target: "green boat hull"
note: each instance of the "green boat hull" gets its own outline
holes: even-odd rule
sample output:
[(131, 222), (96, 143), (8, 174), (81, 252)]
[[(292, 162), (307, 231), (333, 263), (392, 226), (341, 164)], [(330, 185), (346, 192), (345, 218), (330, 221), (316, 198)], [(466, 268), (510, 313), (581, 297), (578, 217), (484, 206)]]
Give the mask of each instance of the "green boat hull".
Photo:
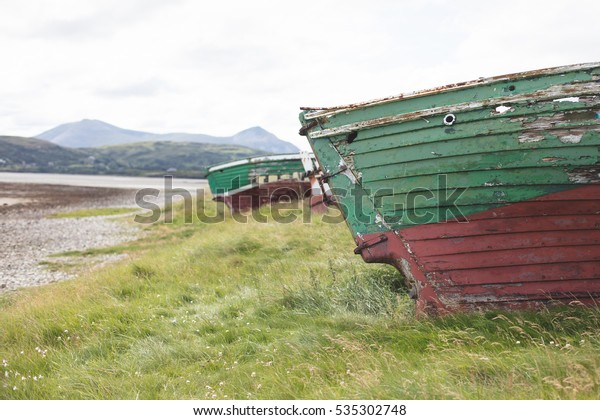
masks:
[(300, 154), (289, 154), (287, 155), (275, 155), (249, 158), (213, 166), (208, 169), (208, 182), (214, 199), (226, 203), (231, 210), (235, 212), (256, 208), (264, 204), (278, 201), (284, 198), (288, 199), (297, 200), (304, 198), (310, 193), (310, 182), (306, 175)]
[[(359, 252), (366, 260), (393, 263), (410, 278), (423, 277), (413, 287), (422, 307), (448, 308), (480, 307), (477, 298), (469, 299), (468, 293), (486, 295), (484, 301), (509, 306), (515, 302), (544, 300), (525, 290), (503, 300), (487, 292), (437, 292), (424, 297), (433, 277), (440, 284), (454, 284), (451, 272), (467, 265), (474, 252), (487, 252), (489, 257), (502, 250), (502, 264), (515, 266), (513, 278), (529, 273), (537, 288), (547, 287), (540, 284), (543, 268), (517, 263), (523, 251), (534, 260), (542, 255), (554, 264), (570, 264), (574, 267), (566, 278), (577, 280), (577, 264), (573, 266), (572, 251), (555, 250), (565, 258), (554, 261), (543, 239), (529, 247), (527, 239), (548, 228), (547, 241), (565, 234), (560, 225), (545, 225), (555, 211), (535, 202), (553, 196), (557, 206), (573, 207), (573, 214), (562, 214), (564, 230), (574, 237), (568, 227), (573, 218), (590, 216), (587, 227), (594, 229), (599, 203), (596, 186), (600, 180), (600, 63), (593, 63), (490, 78), (358, 104), (331, 108), (307, 108), (301, 114), (302, 134), (306, 135), (359, 248)], [(439, 230), (429, 241), (442, 240), (450, 233), (438, 229), (439, 225), (473, 222), (483, 214), (491, 220), (501, 213), (506, 215), (501, 224), (493, 228), (478, 222), (479, 230), (473, 234), (487, 244), (486, 235), (498, 235), (488, 248), (469, 247), (453, 266), (436, 263), (428, 266), (428, 251), (413, 252), (410, 238), (419, 237), (415, 232)], [(582, 233), (584, 240), (575, 241), (580, 250), (593, 250), (585, 262), (586, 280), (600, 279), (600, 242), (594, 233)], [(530, 220), (532, 228), (507, 250), (500, 245), (516, 221), (523, 218)], [(600, 296), (600, 281), (585, 284), (577, 293)], [(435, 252), (449, 261), (458, 240)], [(489, 277), (488, 284), (507, 284), (493, 282), (492, 275), (480, 272), (473, 266), (473, 276)], [(570, 191), (590, 185), (579, 194), (572, 195)], [(559, 291), (570, 294), (569, 286), (564, 286)], [(376, 247), (391, 248), (381, 254)], [(482, 268), (492, 268), (482, 262)]]

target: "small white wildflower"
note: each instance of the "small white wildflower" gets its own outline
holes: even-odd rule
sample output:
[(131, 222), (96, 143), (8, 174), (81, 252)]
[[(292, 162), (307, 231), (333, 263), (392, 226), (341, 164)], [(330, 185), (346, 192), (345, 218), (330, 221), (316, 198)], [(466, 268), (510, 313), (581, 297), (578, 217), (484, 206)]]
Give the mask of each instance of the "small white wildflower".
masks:
[(21, 351), (20, 354), (23, 355), (24, 353), (24, 351)]
[(224, 384), (224, 382), (220, 382), (219, 385), (219, 386), (223, 386)]
[(65, 329), (64, 332), (66, 334), (68, 334), (69, 331)]
[(15, 385), (13, 388), (13, 391), (16, 391), (18, 389)]
[(190, 380), (186, 380), (186, 382), (188, 385), (191, 381)]
[(3, 367), (8, 367), (8, 363), (7, 360), (3, 359), (2, 363)]
[(585, 342), (586, 341), (582, 339), (581, 341), (580, 339), (580, 344), (584, 344)]
[(484, 356), (480, 357), (480, 360), (488, 361), (490, 359), (487, 357)]
[(253, 378), (256, 377), (256, 372), (252, 372), (251, 374), (251, 378), (252, 376)]
[(571, 346), (571, 344), (567, 343), (565, 346), (565, 348), (570, 348)]
[(551, 345), (555, 344), (554, 341), (550, 341), (549, 344)]
[(22, 381), (25, 381), (27, 378), (23, 376), (21, 378)]
[(516, 342), (516, 344), (520, 344), (521, 343), (518, 339)]

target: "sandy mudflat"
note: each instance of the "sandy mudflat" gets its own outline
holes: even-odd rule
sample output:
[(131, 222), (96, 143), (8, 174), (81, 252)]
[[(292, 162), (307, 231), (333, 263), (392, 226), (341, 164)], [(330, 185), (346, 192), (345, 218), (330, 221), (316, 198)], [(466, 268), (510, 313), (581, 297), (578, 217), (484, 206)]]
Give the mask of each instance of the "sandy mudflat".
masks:
[(5, 197), (0, 197), (0, 207), (11, 206), (13, 206), (17, 204), (24, 204), (33, 201), (32, 199), (23, 198)]
[(56, 282), (71, 277), (66, 273), (49, 270), (40, 262), (52, 261), (51, 254), (110, 246), (136, 238), (142, 232), (136, 226), (116, 221), (112, 218), (104, 217), (48, 219), (49, 214), (87, 208), (112, 207), (135, 207), (134, 199), (135, 190), (108, 188), (55, 185), (0, 182), (0, 290), (7, 290)]

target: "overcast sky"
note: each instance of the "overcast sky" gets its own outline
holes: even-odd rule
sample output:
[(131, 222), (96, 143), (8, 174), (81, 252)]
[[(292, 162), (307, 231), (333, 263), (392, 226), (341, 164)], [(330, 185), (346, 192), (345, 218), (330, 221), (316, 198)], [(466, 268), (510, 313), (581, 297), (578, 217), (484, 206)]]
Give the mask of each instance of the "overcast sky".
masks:
[(600, 0), (554, 1), (499, 0), (449, 1), (365, 1), (321, 1), (79, 0), (0, 0), (0, 134), (33, 136), (62, 123), (88, 118), (102, 120), (124, 128), (162, 133), (179, 131), (228, 136), (257, 124), (300, 147), (305, 144), (297, 134), (299, 106), (341, 105), (481, 77), (569, 64), (600, 61)]

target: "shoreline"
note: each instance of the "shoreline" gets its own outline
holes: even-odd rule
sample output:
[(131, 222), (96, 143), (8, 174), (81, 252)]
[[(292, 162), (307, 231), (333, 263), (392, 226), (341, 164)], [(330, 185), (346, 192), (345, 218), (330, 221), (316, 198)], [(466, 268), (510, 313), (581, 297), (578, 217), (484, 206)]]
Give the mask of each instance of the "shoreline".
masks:
[[(113, 216), (97, 216), (81, 218), (47, 218), (50, 214), (91, 208), (95, 209), (111, 207), (131, 207), (133, 212), (137, 211), (134, 200), (136, 190), (112, 188), (0, 182), (0, 203), (7, 203), (0, 206), (0, 292), (52, 283), (72, 278), (76, 275), (63, 269), (72, 263), (73, 258), (55, 257), (53, 255), (69, 252), (113, 246), (139, 238), (142, 231), (139, 227), (124, 223)], [(85, 265), (96, 266), (121, 259), (122, 255), (101, 255), (91, 261), (86, 257)]]
[[(21, 183), (74, 186), (131, 189), (152, 188), (165, 189), (165, 181), (164, 177), (140, 177), (113, 175), (89, 175), (44, 173), (12, 172), (0, 172), (0, 183)], [(172, 177), (172, 188), (197, 189), (201, 189), (208, 186), (208, 182), (206, 179), (194, 178), (178, 178), (175, 174)]]

